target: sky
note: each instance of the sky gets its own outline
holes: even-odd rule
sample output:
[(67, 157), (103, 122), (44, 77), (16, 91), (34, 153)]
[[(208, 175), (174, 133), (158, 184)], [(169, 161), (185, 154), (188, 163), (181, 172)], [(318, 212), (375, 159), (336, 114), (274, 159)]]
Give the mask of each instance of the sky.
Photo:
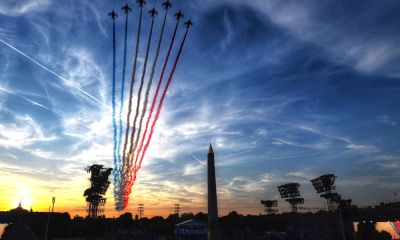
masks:
[[(126, 209), (119, 212), (115, 210), (113, 177), (106, 198), (105, 216), (112, 217), (128, 212), (137, 213), (137, 204), (145, 204), (145, 217), (166, 216), (174, 212), (174, 204), (180, 204), (182, 212), (207, 212), (206, 158), (209, 144), (213, 146), (215, 154), (219, 215), (226, 215), (232, 210), (244, 215), (263, 213), (262, 199), (278, 200), (279, 211), (289, 211), (289, 204), (279, 197), (277, 186), (293, 182), (300, 184), (300, 193), (308, 207), (324, 207), (324, 201), (312, 187), (310, 180), (324, 174), (336, 174), (337, 193), (357, 206), (375, 205), (396, 200), (393, 192), (400, 192), (400, 129), (400, 114), (398, 105), (400, 98), (400, 18), (398, 1), (353, 1), (197, 0), (188, 1), (174, 0), (168, 14), (150, 97), (154, 96), (176, 23), (172, 15), (181, 9), (184, 17), (179, 26), (166, 73), (168, 77), (185, 33), (183, 22), (190, 19), (195, 23), (189, 31), (148, 150), (144, 159)], [(55, 211), (85, 215), (86, 204), (83, 194), (89, 183), (85, 167), (96, 164), (114, 168), (113, 154), (112, 91), (113, 48), (112, 20), (107, 15), (113, 8), (119, 16), (116, 21), (116, 107), (120, 106), (124, 41), (125, 16), (121, 9), (127, 1), (70, 1), (26, 0), (0, 2), (0, 107), (0, 211), (6, 211), (17, 206), (22, 196), (22, 206), (33, 211), (48, 211), (52, 197), (56, 197)], [(161, 7), (162, 1), (149, 0), (144, 8), (135, 82), (140, 81), (152, 17), (146, 13), (154, 7), (159, 13), (155, 19), (144, 87), (148, 80), (165, 12)], [(126, 121), (130, 79), (132, 73), (140, 8), (132, 1), (128, 1), (133, 10), (129, 15), (127, 57), (124, 98), (123, 125)], [(139, 84), (135, 84), (133, 103), (135, 107)]]
[[(400, 235), (396, 233), (392, 227), (389, 222), (377, 222), (376, 226), (376, 230), (380, 231), (378, 232), (384, 231), (389, 232), (393, 239), (399, 239)], [(358, 226), (358, 222), (355, 222), (353, 223), (355, 231), (357, 232)]]

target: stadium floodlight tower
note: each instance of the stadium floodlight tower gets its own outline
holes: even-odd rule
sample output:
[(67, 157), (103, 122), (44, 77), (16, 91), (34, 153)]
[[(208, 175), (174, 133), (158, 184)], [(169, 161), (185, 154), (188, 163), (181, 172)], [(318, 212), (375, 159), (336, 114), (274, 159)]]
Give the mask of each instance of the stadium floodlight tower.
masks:
[(278, 203), (277, 200), (261, 200), (261, 204), (263, 204), (265, 208), (265, 212), (267, 212), (269, 214), (278, 212), (278, 210), (277, 209), (273, 209), (274, 207), (278, 207)]
[(84, 191), (84, 196), (86, 196), (87, 208), (88, 217), (95, 219), (97, 218), (97, 213), (104, 213), (104, 206), (106, 202), (106, 198), (100, 195), (105, 195), (110, 184), (108, 180), (109, 175), (111, 174), (112, 168), (104, 169), (102, 165), (93, 164), (95, 165), (89, 166), (85, 169), (87, 173), (91, 173), (91, 177), (89, 179), (91, 183), (91, 187)]
[(341, 199), (341, 195), (339, 195), (337, 196), (332, 199), (331, 200), (336, 207), (337, 210), (337, 208), (344, 209), (350, 209), (350, 205), (352, 201), (351, 199)]
[(320, 195), (320, 197), (322, 197), (326, 199), (327, 203), (328, 211), (334, 210), (334, 206), (335, 202), (331, 200), (333, 200), (339, 197), (338, 193), (333, 193), (332, 190), (333, 192), (336, 188), (335, 183), (336, 176), (333, 174), (327, 174), (319, 177), (310, 181), (317, 192), (318, 194), (321, 193), (325, 193)]
[(300, 187), (300, 184), (296, 183), (291, 183), (279, 186), (278, 185), (278, 189), (282, 198), (289, 198), (284, 200), (288, 202), (289, 202), (291, 206), (292, 212), (297, 212), (297, 206), (301, 204), (304, 204), (304, 198), (297, 198), (301, 196), (300, 195), (298, 188)]
[(141, 217), (144, 212), (144, 204), (138, 204), (138, 210), (140, 217), (140, 229), (141, 227)]

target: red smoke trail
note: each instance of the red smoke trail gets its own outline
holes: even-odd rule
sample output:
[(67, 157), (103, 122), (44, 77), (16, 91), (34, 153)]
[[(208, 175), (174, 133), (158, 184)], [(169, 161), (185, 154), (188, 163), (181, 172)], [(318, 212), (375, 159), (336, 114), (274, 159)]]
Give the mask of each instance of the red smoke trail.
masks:
[[(141, 164), (148, 147), (152, 137), (152, 135), (154, 131), (154, 127), (159, 117), (163, 102), (165, 97), (174, 73), (185, 41), (189, 28), (188, 28), (186, 32), (179, 51), (169, 78), (158, 107), (157, 112), (150, 131), (149, 137), (144, 148), (142, 156), (139, 163), (137, 167), (136, 166), (131, 169), (130, 174), (130, 180), (126, 188), (124, 199), (124, 203), (123, 210), (127, 205), (129, 200), (129, 196), (131, 192), (131, 189), (134, 184), (135, 183), (138, 170), (141, 168)], [(133, 172), (134, 176), (131, 176)]]
[(148, 126), (154, 109), (157, 99), (160, 88), (163, 78), (164, 74), (168, 61), (171, 51), (174, 41), (178, 26), (179, 22), (179, 19), (178, 19), (174, 33), (171, 41), (169, 50), (164, 64), (160, 79), (154, 96), (149, 114), (149, 116), (147, 120), (145, 130), (142, 137), (139, 147), (139, 148), (136, 154), (135, 165), (136, 166), (138, 158), (142, 149), (146, 134), (147, 134)]

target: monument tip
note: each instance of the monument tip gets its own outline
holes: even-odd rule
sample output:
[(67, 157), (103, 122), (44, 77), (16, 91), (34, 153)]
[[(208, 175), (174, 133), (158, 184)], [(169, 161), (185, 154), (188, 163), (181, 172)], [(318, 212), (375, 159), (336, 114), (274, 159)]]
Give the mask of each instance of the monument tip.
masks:
[(212, 145), (211, 147), (211, 142), (210, 144), (208, 153), (214, 153), (213, 150)]

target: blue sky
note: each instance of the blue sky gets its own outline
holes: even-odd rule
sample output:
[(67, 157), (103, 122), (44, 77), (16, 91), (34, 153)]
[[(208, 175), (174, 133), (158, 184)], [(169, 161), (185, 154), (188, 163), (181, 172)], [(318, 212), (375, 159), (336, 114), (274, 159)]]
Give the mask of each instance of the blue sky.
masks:
[[(210, 142), (215, 150), (218, 197), (220, 215), (235, 210), (242, 214), (263, 212), (260, 199), (279, 199), (277, 186), (291, 182), (298, 182), (307, 206), (323, 206), (323, 201), (311, 186), (310, 179), (333, 172), (337, 177), (337, 189), (342, 198), (351, 198), (356, 205), (371, 205), (394, 200), (393, 192), (399, 191), (400, 119), (398, 103), (400, 99), (400, 50), (397, 44), (400, 40), (400, 4), (396, 1), (366, 1), (360, 2), (336, 1), (269, 1), (261, 0), (243, 1), (231, 0), (175, 1), (169, 12), (150, 96), (154, 94), (176, 22), (171, 15), (181, 9), (186, 22), (190, 17), (195, 24), (189, 32), (148, 151), (138, 176), (127, 211), (136, 212), (136, 204), (144, 202), (149, 216), (171, 214), (175, 203), (180, 203), (184, 212), (206, 212), (206, 155)], [(24, 1), (3, 1), (0, 5), (0, 57), (0, 161), (1, 181), (7, 184), (0, 194), (5, 202), (0, 207), (7, 209), (22, 195), (29, 196), (26, 205), (45, 210), (54, 194), (63, 210), (83, 214), (85, 203), (82, 195), (87, 183), (84, 167), (97, 163), (113, 168), (113, 136), (111, 96), (112, 92), (112, 22), (106, 14), (114, 8), (119, 17), (116, 21), (117, 67), (117, 92), (121, 89), (125, 16), (120, 9), (127, 1), (106, 2), (28, 0)], [(165, 11), (161, 9), (161, 1), (148, 0), (143, 18), (136, 81), (140, 80), (151, 21), (147, 13), (154, 5), (159, 12), (155, 20), (145, 84), (146, 87)], [(124, 117), (127, 111), (128, 90), (132, 69), (138, 22), (139, 9), (133, 2), (128, 2), (134, 11), (129, 15)], [(181, 23), (166, 72), (168, 77), (185, 32)], [(114, 209), (112, 194), (108, 191), (107, 215), (119, 215)], [(134, 107), (139, 84), (134, 84)], [(83, 91), (96, 98), (99, 102), (88, 96)]]

